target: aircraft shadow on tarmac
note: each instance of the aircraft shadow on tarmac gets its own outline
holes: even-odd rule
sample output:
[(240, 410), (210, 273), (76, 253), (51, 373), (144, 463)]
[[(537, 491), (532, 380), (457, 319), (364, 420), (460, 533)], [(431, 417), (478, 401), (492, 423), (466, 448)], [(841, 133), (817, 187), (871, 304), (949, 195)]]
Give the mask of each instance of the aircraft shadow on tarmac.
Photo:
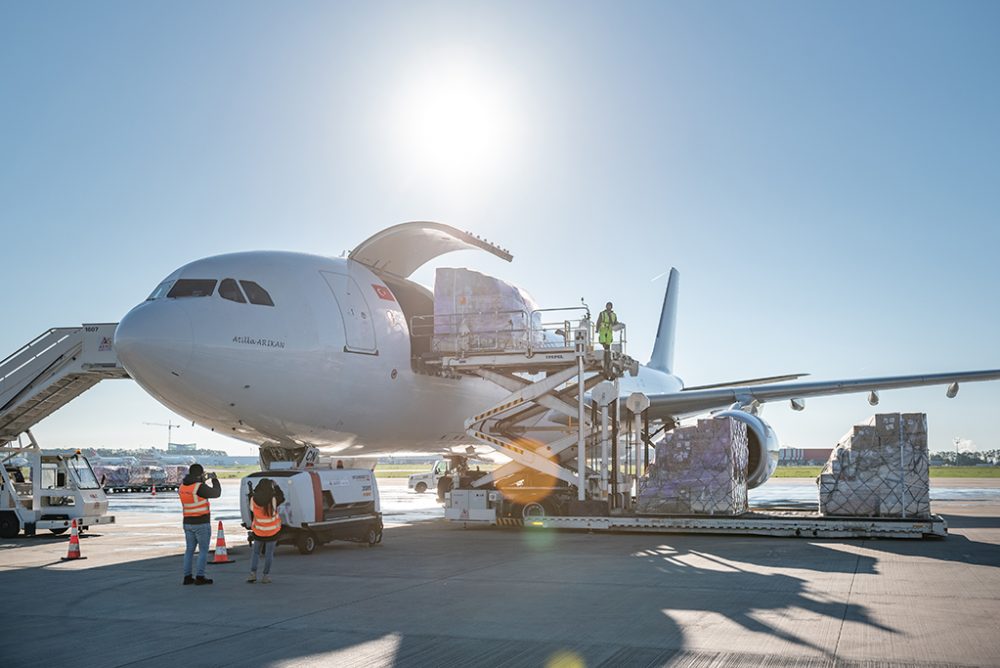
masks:
[[(856, 575), (878, 575), (880, 559), (869, 552), (998, 565), (997, 548), (955, 535), (943, 541), (813, 541), (743, 537), (555, 534), (493, 530), (459, 532), (446, 525), (429, 530), (426, 525), (389, 528), (384, 545), (370, 549), (340, 542), (325, 546), (310, 556), (301, 556), (288, 546), (277, 550), (273, 585), (244, 585), (250, 549), (235, 539), (230, 551), (240, 563), (210, 568), (217, 584), (209, 588), (179, 586), (181, 554), (90, 568), (45, 568), (40, 564), (0, 570), (0, 591), (20, 603), (17, 615), (0, 613), (9, 634), (21, 641), (11, 646), (13, 665), (175, 665), (196, 656), (207, 665), (264, 665), (315, 659), (334, 663), (348, 657), (356, 663), (407, 665), (543, 665), (562, 656), (581, 659), (585, 665), (661, 665), (711, 653), (688, 644), (707, 625), (732, 622), (734, 634), (763, 634), (797, 650), (770, 657), (785, 665), (827, 665), (835, 661), (830, 642), (790, 631), (788, 620), (805, 617), (834, 625), (850, 622), (895, 635), (900, 632), (875, 620), (868, 607), (848, 601), (847, 585)], [(741, 653), (730, 646), (713, 653), (730, 661), (757, 663), (763, 658), (752, 641)], [(101, 535), (89, 534), (82, 540), (83, 552), (94, 551)], [(0, 540), (0, 551), (43, 540)], [(58, 639), (49, 631), (52, 621), (60, 626)], [(450, 551), (461, 545), (461, 560)]]
[[(771, 570), (797, 570), (850, 575), (878, 573), (878, 558), (837, 552), (827, 549), (822, 541), (794, 544), (794, 550), (769, 541), (768, 547), (753, 544), (760, 539), (715, 539), (703, 545), (685, 545), (686, 541), (673, 540), (636, 555), (644, 560), (663, 576), (682, 578), (696, 588), (726, 593), (721, 604), (712, 597), (669, 598), (670, 609), (692, 610), (720, 614), (749, 632), (763, 633), (812, 650), (832, 660), (833, 654), (809, 638), (789, 632), (765, 621), (769, 612), (793, 617), (800, 611), (839, 620), (846, 620), (894, 633), (894, 629), (874, 621), (865, 605), (843, 602), (844, 593), (831, 595), (818, 590), (807, 578)], [(745, 605), (734, 604), (743, 600)]]

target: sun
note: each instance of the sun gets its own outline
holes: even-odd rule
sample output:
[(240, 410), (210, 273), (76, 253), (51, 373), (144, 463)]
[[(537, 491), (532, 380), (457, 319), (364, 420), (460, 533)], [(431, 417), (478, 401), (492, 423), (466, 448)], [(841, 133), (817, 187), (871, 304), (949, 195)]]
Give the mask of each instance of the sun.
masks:
[(393, 99), (389, 133), (395, 154), (410, 179), (435, 181), (447, 185), (468, 187), (474, 180), (494, 177), (503, 169), (508, 168), (517, 139), (518, 123), (513, 93), (504, 78), (469, 59), (453, 54), (448, 58), (440, 59), (409, 72), (399, 86)]

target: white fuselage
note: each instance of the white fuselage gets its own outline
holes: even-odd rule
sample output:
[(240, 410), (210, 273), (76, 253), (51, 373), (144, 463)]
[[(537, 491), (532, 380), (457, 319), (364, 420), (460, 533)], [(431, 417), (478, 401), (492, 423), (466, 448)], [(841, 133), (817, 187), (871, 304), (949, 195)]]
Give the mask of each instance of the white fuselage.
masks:
[[(491, 382), (472, 377), (454, 379), (416, 373), (411, 365), (410, 316), (429, 314), (432, 305), (426, 292), (426, 313), (405, 313), (387, 283), (367, 267), (351, 260), (285, 252), (247, 252), (211, 257), (188, 264), (172, 273), (150, 299), (135, 307), (122, 319), (115, 334), (115, 349), (124, 368), (148, 392), (171, 409), (198, 424), (245, 441), (290, 447), (308, 444), (349, 455), (365, 455), (394, 451), (434, 451), (471, 442), (463, 426), (464, 420), (507, 394)], [(643, 367), (638, 377), (623, 379), (622, 391), (671, 392), (683, 387), (676, 377)], [(220, 296), (222, 280), (252, 281), (266, 290), (274, 306), (233, 301)], [(207, 296), (166, 297), (175, 282), (194, 279), (220, 281)], [(238, 297), (253, 300), (245, 288)]]

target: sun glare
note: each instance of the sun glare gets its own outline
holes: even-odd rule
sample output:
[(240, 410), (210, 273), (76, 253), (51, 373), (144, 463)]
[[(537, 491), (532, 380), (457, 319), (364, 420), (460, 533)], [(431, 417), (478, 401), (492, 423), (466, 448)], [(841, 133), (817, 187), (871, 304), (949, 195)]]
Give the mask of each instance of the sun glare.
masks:
[(411, 72), (401, 84), (392, 105), (391, 126), (394, 147), (409, 180), (436, 182), (448, 186), (467, 186), (474, 180), (496, 176), (503, 168), (509, 168), (517, 126), (510, 89), (498, 75), (468, 61), (458, 62), (454, 58)]

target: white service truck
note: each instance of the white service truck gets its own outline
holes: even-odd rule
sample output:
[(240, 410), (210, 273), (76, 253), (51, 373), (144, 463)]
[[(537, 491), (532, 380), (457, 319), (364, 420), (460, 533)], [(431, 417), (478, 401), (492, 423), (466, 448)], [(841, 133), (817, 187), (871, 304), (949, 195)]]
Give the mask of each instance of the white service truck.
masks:
[(114, 523), (114, 517), (107, 514), (108, 500), (86, 457), (79, 453), (67, 455), (42, 453), (36, 443), (26, 447), (0, 446), (0, 538), (13, 538), (23, 531), (29, 537), (44, 528), (57, 535), (69, 530), (74, 519), (81, 531), (94, 525)]
[(278, 510), (282, 520), (282, 528), (278, 538), (279, 544), (295, 544), (302, 554), (311, 554), (321, 544), (335, 540), (343, 540), (364, 543), (372, 547), (382, 541), (383, 525), (376, 479), (372, 470), (308, 466), (304, 468), (274, 468), (250, 474), (241, 481), (240, 501), (242, 524), (248, 531), (248, 542), (253, 542), (250, 499), (254, 489), (263, 479), (269, 479), (281, 489), (285, 500)]
[(430, 470), (426, 472), (410, 475), (408, 479), (408, 488), (418, 493), (423, 493), (430, 489), (436, 490), (440, 478), (450, 473), (449, 460), (441, 459), (434, 462)]

